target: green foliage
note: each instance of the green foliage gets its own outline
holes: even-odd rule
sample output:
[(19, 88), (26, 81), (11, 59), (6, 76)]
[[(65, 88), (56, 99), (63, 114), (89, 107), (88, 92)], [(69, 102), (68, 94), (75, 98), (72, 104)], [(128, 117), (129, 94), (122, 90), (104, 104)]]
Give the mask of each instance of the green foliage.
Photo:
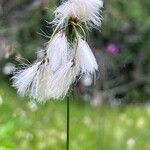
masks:
[[(129, 82), (132, 80), (138, 80), (134, 78), (136, 77), (134, 76), (138, 75), (140, 80), (142, 77), (149, 78), (150, 70), (150, 66), (149, 68), (150, 63), (149, 59), (150, 55), (150, 50), (149, 52), (150, 46), (150, 32), (149, 28), (150, 24), (149, 17), (149, 2), (145, 0), (143, 1), (134, 0), (130, 1), (122, 0), (110, 0), (112, 1), (107, 0), (104, 4), (105, 4), (104, 11), (104, 20), (102, 26), (101, 37), (100, 35), (101, 41), (101, 45), (103, 45), (103, 50), (107, 49), (105, 48), (106, 44), (110, 42), (114, 42), (119, 49), (119, 53), (114, 58), (114, 55), (112, 60), (111, 58), (111, 64), (109, 67), (109, 79), (114, 78), (112, 79), (117, 78), (121, 76), (125, 76), (126, 80), (125, 82)], [(133, 93), (129, 92), (131, 97), (129, 98), (133, 100), (133, 101), (136, 99), (141, 100), (142, 98), (142, 101), (149, 99), (145, 90), (144, 89), (140, 87), (146, 86), (145, 83), (141, 85), (143, 86), (137, 86), (135, 90), (133, 90)], [(139, 94), (135, 94), (135, 91), (139, 92), (137, 93)], [(149, 84), (148, 80), (146, 83)]]
[[(71, 126), (70, 149), (85, 150), (132, 150), (149, 150), (150, 145), (149, 141), (150, 135), (150, 110), (148, 106), (132, 106), (121, 108), (111, 108), (107, 106), (104, 106), (100, 108), (93, 108), (86, 104), (80, 102), (76, 103), (72, 96), (71, 101), (71, 120), (70, 124)], [(36, 106), (30, 102), (26, 101), (15, 94), (15, 92), (1, 80), (0, 95), (3, 100), (0, 105), (0, 150), (15, 150), (26, 149), (31, 150), (35, 149), (40, 150), (40, 149), (59, 150), (65, 149), (66, 131), (66, 101), (51, 101), (45, 104)]]

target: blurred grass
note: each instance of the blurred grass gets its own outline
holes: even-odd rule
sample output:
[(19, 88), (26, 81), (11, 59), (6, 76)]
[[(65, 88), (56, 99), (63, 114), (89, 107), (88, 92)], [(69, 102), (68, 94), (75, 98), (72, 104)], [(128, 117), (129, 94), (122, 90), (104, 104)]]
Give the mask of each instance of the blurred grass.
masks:
[[(71, 137), (70, 150), (149, 150), (150, 146), (150, 107), (146, 106), (137, 106), (129, 105), (128, 107), (116, 108), (112, 108), (108, 106), (104, 106), (100, 108), (94, 108), (84, 103), (71, 100)], [(42, 105), (38, 104), (38, 105), (19, 97), (11, 87), (7, 85), (3, 79), (0, 79), (0, 150), (65, 150), (66, 128), (66, 101), (50, 101)]]

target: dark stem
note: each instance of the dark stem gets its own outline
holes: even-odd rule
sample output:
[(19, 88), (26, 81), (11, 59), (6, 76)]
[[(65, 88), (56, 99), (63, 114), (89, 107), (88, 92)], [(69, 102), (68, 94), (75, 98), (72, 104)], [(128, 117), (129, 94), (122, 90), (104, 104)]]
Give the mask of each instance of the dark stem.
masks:
[(70, 105), (70, 100), (68, 96), (67, 98), (67, 135), (66, 146), (66, 150), (69, 150), (69, 143), (70, 129), (70, 107), (69, 109)]

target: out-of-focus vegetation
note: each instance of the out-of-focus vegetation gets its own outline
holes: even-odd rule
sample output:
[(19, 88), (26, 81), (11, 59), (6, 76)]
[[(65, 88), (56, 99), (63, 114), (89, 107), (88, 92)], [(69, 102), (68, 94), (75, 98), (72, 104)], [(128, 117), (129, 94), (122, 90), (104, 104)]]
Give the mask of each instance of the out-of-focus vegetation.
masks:
[[(111, 55), (113, 55), (111, 61), (106, 61), (106, 63), (109, 62), (106, 81), (107, 80), (111, 80), (111, 82), (108, 82), (109, 85), (107, 86), (107, 81), (103, 84), (107, 87), (106, 88), (113, 87), (118, 87), (118, 92), (114, 92), (116, 96), (121, 97), (125, 96), (130, 102), (136, 102), (134, 101), (142, 102), (150, 100), (150, 90), (149, 86), (150, 82), (150, 58), (149, 60), (150, 54), (150, 30), (149, 25), (150, 27), (149, 10), (150, 2), (143, 0), (144, 1), (137, 0), (127, 1), (117, 0), (110, 0), (112, 1), (107, 0), (105, 5), (106, 9), (104, 13), (104, 20), (103, 24), (100, 38), (102, 42), (100, 43), (104, 46), (103, 48)], [(113, 89), (112, 92), (113, 95)]]
[[(105, 0), (104, 3), (103, 15), (104, 17), (101, 29), (101, 32), (94, 31), (89, 37), (89, 42), (99, 61), (100, 69), (96, 86), (90, 88), (90, 91), (85, 88), (81, 84), (82, 94), (87, 99), (92, 99), (97, 104), (104, 100), (111, 101), (111, 103), (115, 104), (135, 102), (144, 102), (149, 100), (150, 94), (150, 90), (149, 86), (150, 82), (149, 76), (150, 70), (150, 43), (150, 35), (149, 28), (150, 24), (149, 13), (149, 1), (145, 0), (142, 1), (138, 0), (133, 0), (129, 2), (124, 0)], [(52, 32), (52, 27), (45, 21), (51, 21), (53, 17), (53, 11), (57, 5), (62, 1), (58, 0), (22, 0), (24, 1), (16, 0), (7, 0), (9, 1), (2, 0), (0, 4), (0, 41), (1, 45), (0, 50), (0, 59), (9, 57), (9, 53), (13, 56), (8, 59), (1, 61), (1, 68), (9, 61), (14, 63), (14, 56), (15, 56), (27, 59), (32, 62), (36, 57), (36, 52), (44, 49), (45, 43), (49, 40), (48, 36), (50, 36)], [(8, 44), (4, 45), (4, 39)], [(6, 70), (7, 71), (10, 64), (8, 64)], [(44, 33), (44, 37), (40, 35)]]
[[(135, 106), (131, 105), (127, 107), (119, 108), (115, 109), (107, 106), (100, 108), (93, 108), (86, 104), (80, 102), (78, 103), (71, 99), (71, 118), (70, 122), (71, 126), (70, 149), (73, 150), (149, 150), (150, 145), (149, 141), (150, 133), (150, 109), (147, 105), (143, 106)], [(10, 87), (1, 81), (0, 90), (0, 150), (35, 150), (60, 150), (65, 149), (66, 133), (66, 102), (58, 102), (50, 101), (43, 105), (37, 105), (31, 102), (24, 101), (20, 101), (20, 99)]]

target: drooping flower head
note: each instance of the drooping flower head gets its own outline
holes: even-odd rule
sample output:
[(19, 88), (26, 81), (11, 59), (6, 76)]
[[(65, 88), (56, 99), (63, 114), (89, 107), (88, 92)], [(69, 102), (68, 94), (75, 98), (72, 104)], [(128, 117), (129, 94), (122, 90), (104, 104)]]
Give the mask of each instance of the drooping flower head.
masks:
[(63, 99), (68, 92), (71, 86), (76, 80), (76, 78), (84, 74), (89, 75), (93, 75), (98, 69), (98, 65), (95, 57), (86, 41), (86, 33), (83, 28), (90, 28), (102, 25), (101, 24), (101, 13), (100, 9), (102, 8), (103, 4), (101, 0), (69, 0), (64, 3), (56, 9), (55, 14), (55, 18), (52, 23), (57, 26), (56, 27), (47, 46), (46, 51), (45, 57), (41, 60), (30, 66), (17, 72), (16, 73), (13, 78), (13, 85), (17, 90), (19, 94), (24, 96), (26, 95), (30, 96), (33, 100), (37, 100), (39, 102), (44, 102), (49, 99)]
[(81, 72), (84, 74), (94, 74), (98, 69), (98, 65), (96, 61), (96, 59), (91, 50), (89, 46), (86, 41), (84, 41), (80, 36), (79, 38), (77, 50), (77, 56), (78, 62), (81, 68)]
[(62, 32), (58, 32), (52, 39), (49, 43), (47, 47), (47, 53), (50, 63), (51, 68), (54, 72), (55, 71), (61, 67), (61, 66), (66, 64), (68, 62), (69, 58), (69, 47), (66, 35), (64, 35), (66, 34)]
[(96, 27), (101, 25), (101, 18), (102, 20), (101, 11), (102, 6), (103, 8), (103, 4), (102, 0), (68, 0), (68, 1), (64, 3), (55, 10), (55, 18), (52, 23), (55, 25), (61, 24), (59, 25), (64, 26), (66, 25), (66, 21), (70, 20), (71, 18), (79, 23), (84, 23), (87, 27), (91, 28), (92, 27)]

